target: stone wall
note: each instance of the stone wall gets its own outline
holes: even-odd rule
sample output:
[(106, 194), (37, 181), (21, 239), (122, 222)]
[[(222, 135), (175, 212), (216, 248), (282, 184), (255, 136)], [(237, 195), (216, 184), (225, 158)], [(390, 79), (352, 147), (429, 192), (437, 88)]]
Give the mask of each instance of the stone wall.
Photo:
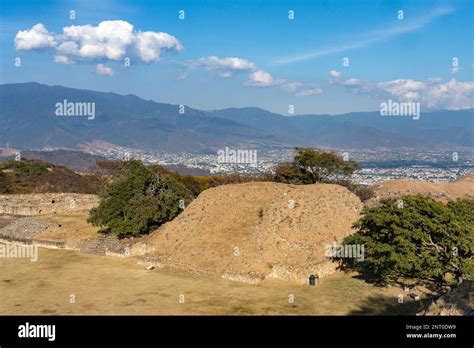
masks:
[(99, 197), (95, 195), (87, 194), (61, 193), (46, 193), (42, 194), (22, 194), (0, 195), (0, 214), (16, 215), (29, 216), (71, 212), (85, 210), (89, 210), (99, 204)]
[(12, 220), (11, 222), (5, 226), (0, 229), (0, 239), (13, 242), (19, 242), (27, 244), (31, 244), (34, 237), (42, 231), (49, 226), (50, 222), (41, 221), (37, 221), (32, 218), (28, 217), (24, 217)]

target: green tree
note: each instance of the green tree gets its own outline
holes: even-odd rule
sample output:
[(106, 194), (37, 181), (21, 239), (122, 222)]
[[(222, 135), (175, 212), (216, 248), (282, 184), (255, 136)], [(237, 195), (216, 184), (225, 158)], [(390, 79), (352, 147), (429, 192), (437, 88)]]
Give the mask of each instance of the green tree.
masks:
[(174, 218), (190, 200), (190, 195), (184, 186), (173, 179), (169, 175), (158, 172), (136, 160), (131, 160), (123, 164), (114, 179), (106, 185), (101, 194), (101, 202), (97, 208), (92, 209), (88, 221), (94, 225), (102, 228), (102, 232), (115, 234), (120, 237), (141, 235), (149, 232), (153, 229)]
[(358, 261), (354, 259), (342, 259), (344, 268), (357, 270), (366, 278), (382, 284), (396, 283), (403, 278), (410, 278), (419, 281), (425, 280), (432, 281), (441, 286), (446, 285), (455, 285), (463, 278), (472, 277), (472, 264), (474, 252), (474, 200), (463, 200), (453, 201), (445, 205), (430, 198), (419, 196), (404, 196), (401, 200), (387, 199), (382, 201), (379, 207), (365, 208), (363, 217), (354, 225), (359, 231), (343, 240), (343, 244), (353, 245), (357, 244), (364, 245), (365, 256), (363, 261)]
[(291, 163), (286, 162), (281, 164), (275, 168), (275, 181), (296, 184), (310, 184), (320, 182), (331, 182), (345, 180), (353, 174), (359, 167), (357, 163), (353, 161), (346, 161), (337, 154), (333, 152), (329, 152), (317, 151), (311, 148), (299, 147), (295, 149), (295, 156)]
[(307, 182), (305, 173), (297, 166), (290, 162), (283, 162), (276, 167), (274, 171), (274, 181), (279, 182), (291, 184), (306, 184), (312, 182)]

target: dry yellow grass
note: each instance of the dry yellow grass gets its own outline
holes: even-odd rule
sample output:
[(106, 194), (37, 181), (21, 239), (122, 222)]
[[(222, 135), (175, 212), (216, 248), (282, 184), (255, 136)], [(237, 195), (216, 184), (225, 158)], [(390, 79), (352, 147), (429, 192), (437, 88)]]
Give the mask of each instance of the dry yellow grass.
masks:
[(324, 275), (330, 272), (333, 265), (328, 263), (325, 254), (326, 246), (334, 242), (341, 242), (344, 237), (352, 233), (352, 223), (359, 218), (362, 204), (359, 198), (342, 186), (326, 184), (303, 185), (291, 185), (263, 182), (249, 183), (216, 187), (205, 191), (185, 209), (183, 213), (144, 240), (156, 249), (149, 254), (158, 258), (161, 263), (178, 267), (209, 271), (220, 274), (226, 274), (231, 277), (276, 278), (305, 283), (311, 273)]
[[(188, 315), (335, 315), (358, 314), (415, 314), (420, 308), (419, 302), (413, 302), (405, 297), (406, 302), (402, 305), (397, 302), (397, 295), (403, 293), (396, 287), (378, 288), (348, 274), (335, 274), (322, 279), (320, 285), (312, 287), (273, 281), (265, 281), (255, 285), (229, 281), (218, 277), (200, 276), (183, 272), (157, 269), (148, 271), (131, 259), (92, 256), (74, 251), (40, 249), (38, 262), (32, 262), (26, 259), (0, 259), (0, 314), (23, 314), (64, 315), (69, 314)], [(75, 295), (75, 303), (70, 303), (70, 295)], [(179, 303), (180, 294), (184, 295), (184, 303)], [(294, 303), (289, 303), (289, 297), (294, 294)]]
[(70, 243), (84, 239), (90, 238), (94, 238), (98, 236), (98, 228), (87, 223), (87, 219), (89, 215), (89, 211), (80, 211), (71, 213), (51, 214), (33, 217), (38, 220), (51, 222), (51, 225), (46, 229), (35, 236), (35, 239), (60, 242)]

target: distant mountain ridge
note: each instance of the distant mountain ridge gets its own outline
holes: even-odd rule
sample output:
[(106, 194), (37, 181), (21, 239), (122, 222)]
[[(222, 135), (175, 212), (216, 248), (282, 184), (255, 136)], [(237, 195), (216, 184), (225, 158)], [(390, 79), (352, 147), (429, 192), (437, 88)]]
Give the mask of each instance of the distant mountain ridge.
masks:
[[(211, 111), (203, 111), (187, 107), (184, 114), (180, 114), (179, 106), (142, 99), (134, 95), (126, 95), (46, 85), (31, 82), (0, 85), (0, 147), (8, 143), (13, 147), (25, 149), (46, 146), (76, 148), (83, 143), (100, 140), (127, 147), (177, 152), (212, 153), (225, 146), (237, 148), (252, 148), (286, 146), (307, 146), (346, 149), (457, 149), (474, 147), (474, 127), (473, 110), (422, 112), (420, 120), (414, 120), (410, 117), (383, 117), (377, 112), (360, 112), (334, 116), (324, 115), (303, 115), (288, 117), (258, 108), (233, 108)], [(94, 102), (96, 115), (92, 121), (84, 117), (59, 117), (55, 115), (55, 104), (64, 100), (71, 102)]]

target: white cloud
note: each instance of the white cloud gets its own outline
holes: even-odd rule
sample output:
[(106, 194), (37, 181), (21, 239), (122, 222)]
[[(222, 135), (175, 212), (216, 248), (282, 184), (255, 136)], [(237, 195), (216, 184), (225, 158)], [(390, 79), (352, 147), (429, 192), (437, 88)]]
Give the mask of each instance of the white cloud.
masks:
[(54, 47), (56, 46), (56, 41), (54, 35), (45, 28), (43, 24), (38, 23), (29, 30), (20, 31), (16, 34), (15, 39), (15, 48), (18, 50), (22, 50), (26, 51), (31, 50), (41, 50)]
[(414, 101), (419, 99), (419, 93), (426, 88), (424, 83), (408, 79), (399, 79), (391, 81), (378, 83), (377, 87), (381, 89), (400, 100), (407, 101)]
[(140, 32), (137, 34), (135, 39), (136, 41), (135, 45), (138, 52), (138, 56), (145, 62), (150, 63), (148, 62), (158, 61), (161, 57), (164, 52), (172, 52), (170, 51), (178, 52), (182, 51), (183, 47), (179, 41), (173, 36), (166, 33), (158, 32), (160, 33), (153, 32), (147, 31), (149, 32)]
[(459, 82), (452, 78), (449, 82), (444, 82), (439, 78), (430, 78), (423, 82), (410, 79), (401, 79), (372, 83), (353, 78), (340, 82), (340, 84), (355, 93), (361, 93), (370, 95), (377, 99), (393, 98), (399, 101), (410, 102), (420, 102), (423, 107), (430, 109), (438, 109), (457, 110), (471, 108), (473, 107), (472, 93), (474, 92), (474, 82)]
[(330, 70), (329, 72), (330, 76), (334, 79), (338, 79), (341, 75), (341, 72), (339, 72), (335, 70)]
[(348, 86), (358, 87), (362, 87), (365, 85), (359, 80), (354, 78), (350, 78), (342, 82), (343, 85)]
[(282, 89), (298, 97), (305, 97), (317, 95), (322, 93), (324, 91), (319, 87), (313, 86), (309, 86), (303, 83), (299, 82), (289, 82), (281, 79), (275, 80), (269, 73), (262, 70), (257, 70), (249, 75), (249, 80), (245, 82), (245, 86), (260, 87), (269, 87), (278, 86)]
[(262, 69), (258, 68), (256, 64), (246, 59), (235, 57), (230, 57), (220, 58), (216, 56), (208, 56), (189, 63), (184, 67), (188, 69), (177, 78), (181, 79), (186, 78), (190, 69), (201, 67), (209, 71), (214, 71), (218, 73), (221, 78), (229, 78), (238, 73), (248, 73), (248, 79), (244, 83), (244, 87), (253, 87), (264, 88), (279, 87), (283, 90), (296, 96), (310, 96), (322, 93), (322, 89), (315, 86), (309, 86), (300, 82), (290, 82), (283, 79), (276, 79), (268, 72)]
[(203, 67), (211, 71), (218, 71), (221, 78), (227, 78), (231, 77), (234, 73), (239, 72), (251, 72), (257, 70), (256, 65), (252, 62), (245, 59), (240, 58), (236, 57), (231, 57), (221, 58), (214, 56), (208, 56), (191, 63), (191, 67)]
[(280, 85), (285, 82), (282, 80), (274, 80), (272, 76), (267, 72), (259, 69), (258, 71), (252, 72), (249, 76), (249, 80), (245, 82), (246, 87), (247, 86), (262, 87), (269, 87), (273, 86)]
[(133, 25), (125, 21), (119, 20), (113, 21), (102, 21), (98, 26), (86, 25), (76, 26), (74, 25), (63, 28), (63, 34), (61, 35), (62, 47), (62, 52), (68, 54), (83, 58), (118, 60), (124, 57), (128, 46), (132, 44), (134, 40)]
[(473, 108), (473, 101), (472, 97), (474, 90), (474, 82), (458, 82), (453, 78), (448, 82), (444, 83), (440, 82), (431, 84), (427, 86), (422, 97), (423, 102), (430, 108), (441, 108), (451, 110), (455, 110)]
[(296, 96), (301, 97), (312, 96), (317, 95), (322, 93), (323, 91), (322, 89), (318, 87), (314, 87), (314, 88), (307, 89), (303, 89), (295, 93)]
[(256, 69), (256, 67), (254, 63), (244, 59), (233, 57), (219, 58), (215, 56), (210, 56), (208, 57), (199, 59), (199, 64), (206, 67), (211, 70), (231, 70), (248, 71), (252, 71)]
[(299, 82), (288, 82), (283, 85), (283, 87), (284, 89), (289, 92), (294, 93), (298, 90), (302, 88), (303, 88), (304, 84)]
[(96, 73), (101, 75), (105, 75), (112, 76), (113, 74), (113, 69), (103, 64), (97, 64), (96, 69)]
[[(104, 21), (95, 26), (89, 25), (69, 26), (63, 27), (63, 33), (59, 35), (48, 32), (42, 24), (35, 25), (31, 30), (19, 31), (14, 39), (17, 50), (30, 50), (47, 48), (54, 48), (61, 57), (76, 58), (80, 61), (108, 60), (113, 61), (123, 60), (127, 56), (133, 56), (144, 62), (148, 63), (160, 60), (163, 54), (170, 52), (180, 52), (183, 48), (181, 43), (173, 36), (166, 33), (149, 31), (143, 32), (134, 30), (133, 25), (124, 20), (114, 20), (110, 21)], [(63, 63), (65, 58), (59, 58), (58, 63)]]
[(73, 64), (76, 63), (69, 58), (69, 57), (62, 55), (55, 55), (54, 57), (54, 61), (55, 63), (68, 64)]

